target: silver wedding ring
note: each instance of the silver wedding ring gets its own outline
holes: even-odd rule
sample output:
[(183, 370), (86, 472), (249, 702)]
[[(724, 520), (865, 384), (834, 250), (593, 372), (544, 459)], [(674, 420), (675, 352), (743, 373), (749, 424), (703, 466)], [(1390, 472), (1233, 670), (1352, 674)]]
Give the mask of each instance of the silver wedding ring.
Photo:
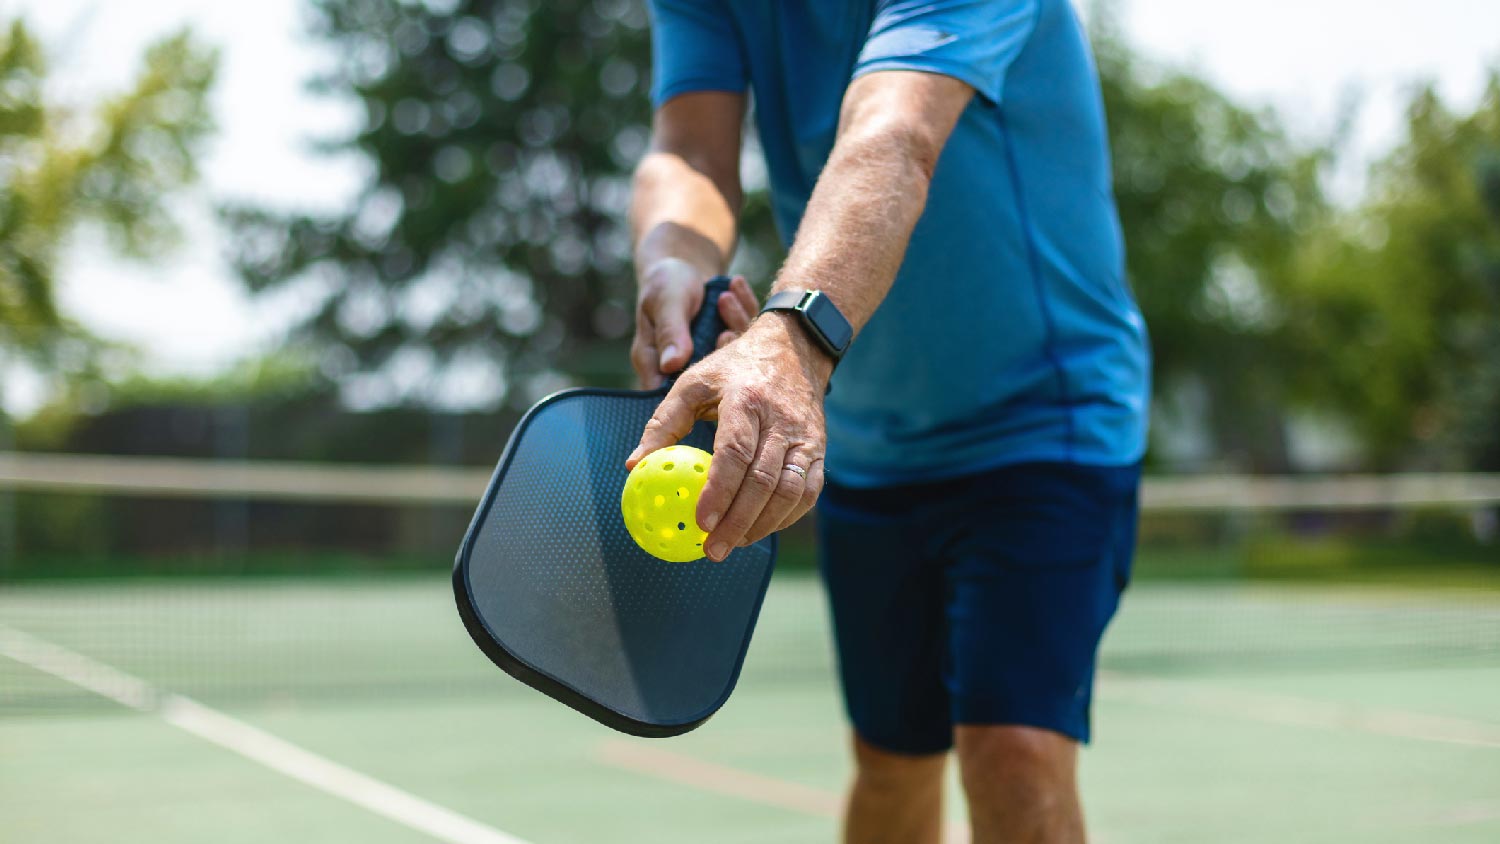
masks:
[(794, 464), (787, 464), (782, 468), (785, 470), (791, 470), (797, 474), (805, 481), (807, 474), (806, 470), (801, 467)]

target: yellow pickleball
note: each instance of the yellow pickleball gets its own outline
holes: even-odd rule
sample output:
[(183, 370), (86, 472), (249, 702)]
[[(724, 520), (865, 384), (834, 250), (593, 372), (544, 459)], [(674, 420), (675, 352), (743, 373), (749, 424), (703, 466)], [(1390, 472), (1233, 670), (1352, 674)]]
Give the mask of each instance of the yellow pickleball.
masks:
[(667, 562), (689, 562), (704, 557), (703, 543), (707, 535), (696, 523), (696, 509), (700, 493), (705, 483), (712, 455), (693, 446), (675, 445), (655, 451), (641, 460), (630, 473), (621, 496), (621, 511), (627, 529), (634, 541), (648, 553)]

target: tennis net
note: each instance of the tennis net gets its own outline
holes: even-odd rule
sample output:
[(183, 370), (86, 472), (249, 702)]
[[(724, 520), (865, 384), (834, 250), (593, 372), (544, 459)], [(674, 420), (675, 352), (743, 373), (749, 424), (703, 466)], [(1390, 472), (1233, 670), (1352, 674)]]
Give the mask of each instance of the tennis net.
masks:
[[(529, 695), (498, 674), (469, 642), (452, 607), (447, 575), (455, 548), (488, 473), (483, 470), (215, 462), (71, 455), (0, 454), (0, 714), (72, 710), (108, 700), (89, 685), (128, 676), (150, 688), (190, 695), (211, 702), (299, 702), (367, 696)], [(1395, 476), (1315, 479), (1153, 478), (1147, 483), (1135, 582), (1103, 648), (1104, 670), (1156, 675), (1188, 672), (1351, 671), (1500, 662), (1500, 478), (1492, 476)], [(785, 535), (782, 558), (745, 671), (744, 683), (831, 683), (833, 660), (807, 525)]]

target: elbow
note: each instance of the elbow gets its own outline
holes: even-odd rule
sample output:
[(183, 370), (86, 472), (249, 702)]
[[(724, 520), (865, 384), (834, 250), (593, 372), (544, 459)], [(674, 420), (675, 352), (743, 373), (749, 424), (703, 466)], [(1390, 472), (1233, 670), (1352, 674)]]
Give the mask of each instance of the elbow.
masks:
[(633, 175), (632, 184), (634, 189), (637, 193), (648, 192), (661, 186), (664, 182), (669, 180), (673, 168), (669, 155), (653, 150), (646, 153), (636, 165)]
[(640, 161), (633, 174), (633, 188), (637, 194), (661, 192), (668, 193), (689, 186), (706, 186), (715, 190), (732, 209), (739, 209), (743, 199), (738, 170), (738, 160), (728, 162), (717, 160), (713, 156), (683, 151), (652, 147)]
[(859, 160), (882, 164), (918, 181), (923, 189), (931, 182), (945, 141), (942, 134), (931, 128), (911, 121), (894, 119), (884, 120), (878, 118), (848, 128), (840, 138), (839, 146), (845, 148), (851, 156)]

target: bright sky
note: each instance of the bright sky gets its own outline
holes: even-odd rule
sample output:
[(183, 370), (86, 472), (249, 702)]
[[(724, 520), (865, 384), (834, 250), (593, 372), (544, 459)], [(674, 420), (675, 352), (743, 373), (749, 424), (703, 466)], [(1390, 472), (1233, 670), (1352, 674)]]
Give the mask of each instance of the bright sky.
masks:
[[(187, 23), (224, 53), (215, 102), (220, 131), (204, 164), (205, 184), (182, 202), (181, 218), (189, 235), (182, 249), (152, 266), (124, 263), (90, 241), (78, 242), (66, 258), (61, 293), (63, 308), (100, 334), (141, 346), (151, 372), (205, 374), (273, 344), (294, 302), (251, 303), (231, 277), (221, 256), (227, 234), (214, 225), (211, 208), (218, 199), (250, 199), (286, 207), (335, 207), (359, 185), (358, 165), (320, 159), (308, 151), (308, 142), (352, 125), (353, 109), (312, 98), (302, 85), (320, 61), (319, 48), (303, 38), (303, 0), (113, 0), (19, 0), (4, 7), (24, 13), (54, 50), (61, 95), (85, 97), (111, 89), (129, 76), (146, 42)], [(1345, 93), (1359, 89), (1365, 100), (1357, 132), (1358, 148), (1367, 159), (1391, 144), (1400, 121), (1401, 93), (1418, 80), (1434, 80), (1455, 103), (1471, 104), (1480, 92), (1486, 67), (1500, 65), (1500, 3), (1493, 0), (1271, 0), (1232, 3), (1197, 0), (1129, 0), (1124, 21), (1132, 38), (1152, 55), (1202, 71), (1244, 101), (1277, 106), (1300, 132), (1325, 133)], [(42, 385), (22, 374), (12, 373), (3, 383), (6, 406), (23, 413), (39, 400)]]

